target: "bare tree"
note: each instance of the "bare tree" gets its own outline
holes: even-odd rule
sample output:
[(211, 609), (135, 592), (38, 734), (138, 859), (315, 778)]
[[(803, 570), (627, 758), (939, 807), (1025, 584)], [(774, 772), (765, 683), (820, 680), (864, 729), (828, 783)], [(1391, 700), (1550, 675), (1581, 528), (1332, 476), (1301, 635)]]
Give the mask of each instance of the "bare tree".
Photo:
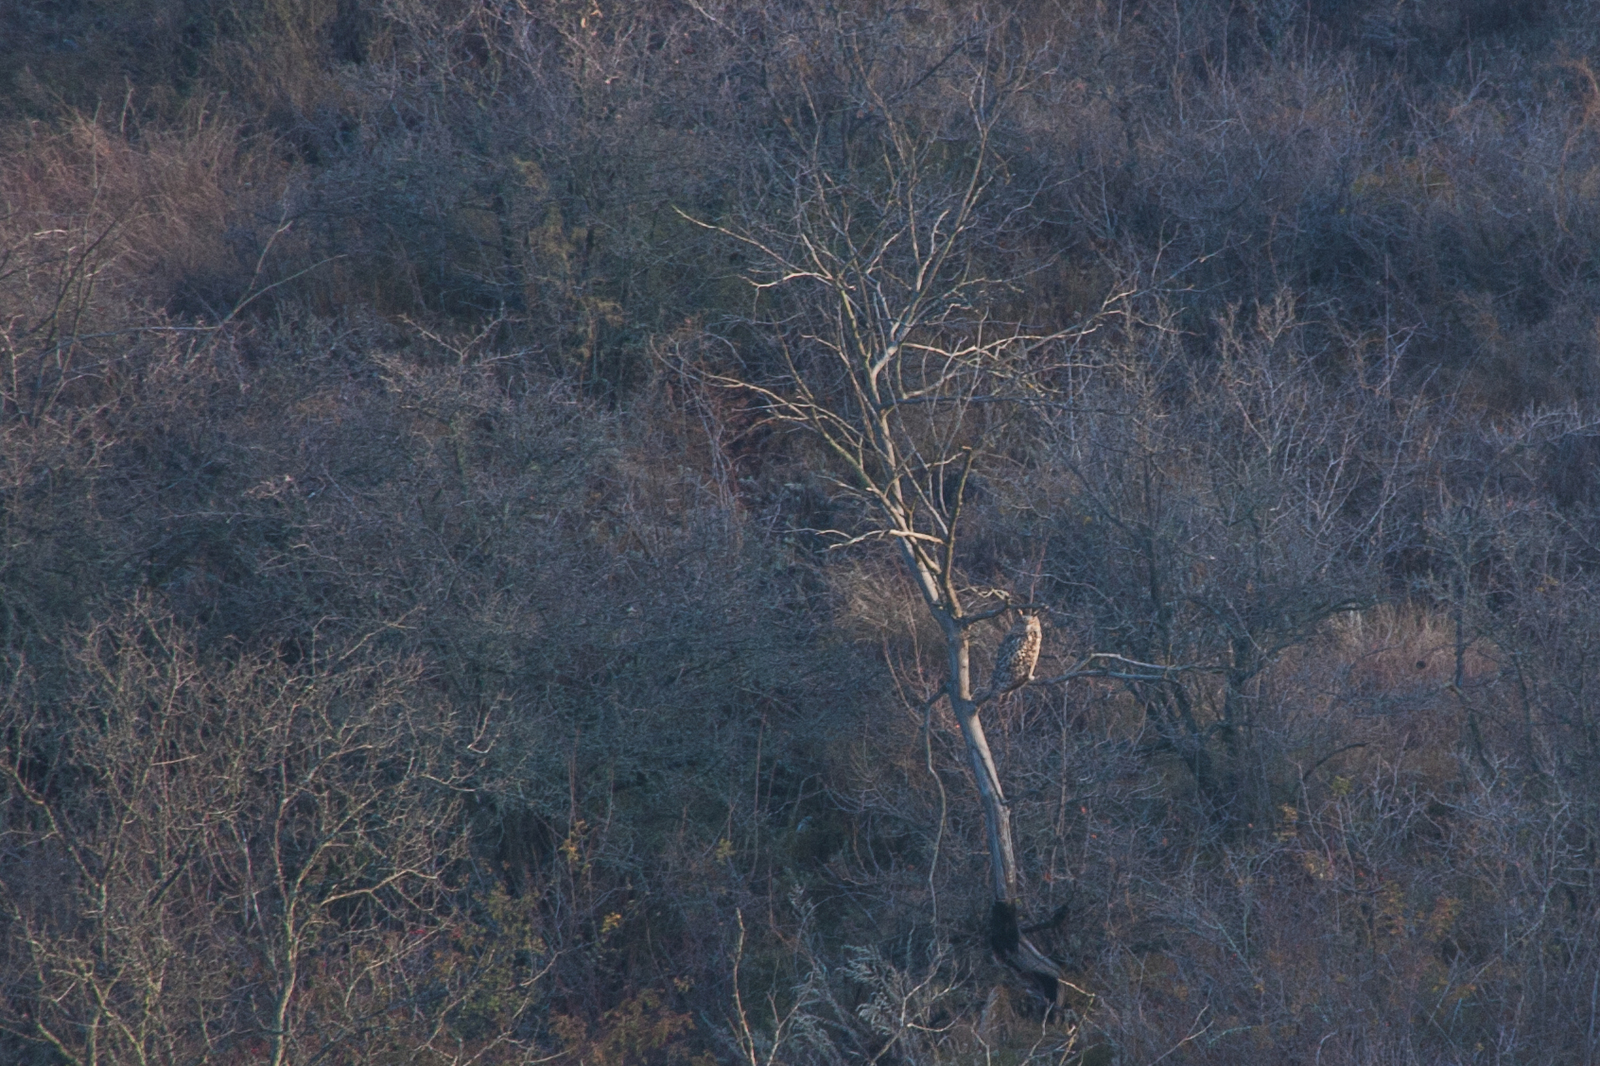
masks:
[[(452, 717), (415, 696), (417, 674), (402, 663), (324, 663), (295, 671), (263, 657), (225, 666), (204, 661), (171, 622), (146, 608), (92, 628), (69, 662), (69, 696), (57, 704), (14, 690), (0, 706), (0, 982), (5, 994), (0, 1031), (76, 1065), (252, 1059), (260, 1062), (395, 1061), (453, 1062), (517, 1058), (513, 1020), (539, 974), (513, 981), (503, 957), (460, 913), (450, 874), (465, 857), (462, 762)], [(489, 1012), (470, 1003), (489, 989), (499, 998)], [(514, 915), (490, 918), (503, 933), (518, 926)]]
[(771, 161), (787, 190), (780, 220), (728, 226), (706, 224), (755, 252), (759, 266), (747, 276), (757, 296), (752, 323), (776, 342), (769, 358), (749, 355), (735, 371), (699, 371), (715, 385), (746, 392), (769, 418), (810, 430), (836, 461), (838, 487), (864, 507), (860, 528), (824, 531), (839, 545), (891, 543), (943, 636), (947, 678), (928, 704), (947, 697), (961, 730), (986, 822), (993, 901), (990, 939), (997, 955), (1054, 1002), (1063, 971), (1021, 932), (1018, 921), (1019, 884), (1008, 803), (979, 712), (994, 691), (973, 679), (973, 627), (1022, 604), (1010, 591), (968, 584), (957, 561), (959, 530), (973, 479), (1019, 409), (1049, 399), (1052, 371), (1043, 355), (1062, 348), (1066, 335), (1002, 320), (989, 309), (1004, 301), (1015, 278), (993, 276), (986, 268), (997, 241), (1013, 233), (1028, 207), (1027, 195), (1003, 188), (1009, 173), (997, 145), (1013, 100), (1031, 75), (1028, 64), (1007, 51), (998, 29), (968, 26), (911, 60), (858, 27), (838, 29), (833, 82), (802, 81), (793, 91), (801, 106), (784, 121), (790, 137)]
[[(1228, 316), (1216, 322), (1217, 354), (1210, 366), (1198, 366), (1182, 352), (1162, 351), (1180, 331), (1170, 322), (1140, 360), (1126, 355), (1085, 376), (1080, 408), (1052, 419), (1051, 450), (1065, 475), (1060, 507), (1075, 520), (1056, 524), (1045, 558), (1061, 584), (1050, 592), (1087, 622), (1097, 641), (1114, 642), (1136, 660), (1179, 665), (1118, 678), (1143, 714), (1143, 752), (1177, 758), (1185, 766), (1213, 825), (1234, 830), (1275, 810), (1272, 779), (1295, 780), (1282, 754), (1306, 740), (1288, 741), (1272, 695), (1272, 668), (1290, 651), (1318, 640), (1332, 618), (1373, 606), (1385, 598), (1383, 567), (1402, 539), (1396, 531), (1396, 499), (1428, 444), (1421, 423), (1427, 399), (1395, 394), (1396, 352), (1355, 382), (1320, 369), (1305, 349), (1304, 326), (1290, 299), (1282, 295), (1247, 319)], [(1328, 752), (1349, 741), (1339, 735), (1316, 740)]]

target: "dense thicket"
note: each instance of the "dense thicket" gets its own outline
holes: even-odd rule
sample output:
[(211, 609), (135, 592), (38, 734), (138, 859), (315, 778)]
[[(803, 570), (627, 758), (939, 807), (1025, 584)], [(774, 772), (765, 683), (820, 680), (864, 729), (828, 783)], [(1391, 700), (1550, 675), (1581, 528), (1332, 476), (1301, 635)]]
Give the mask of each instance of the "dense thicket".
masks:
[[(919, 4), (657, 0), (20, 0), (0, 6), (0, 1055), (18, 1063), (1011, 1062), (1588, 1062), (1600, 1059), (1600, 553), (1600, 8), (1580, 0)], [(839, 457), (755, 390), (806, 380), (842, 411), (854, 402), (825, 357), (864, 294), (782, 267), (815, 252), (892, 312), (951, 202), (974, 205), (916, 350), (983, 358), (984, 389), (902, 421), (913, 455), (973, 455), (952, 563), (974, 601), (1030, 603), (1047, 616), (1042, 678), (1103, 652), (1143, 666), (1020, 690), (982, 709), (1014, 828), (1026, 929), (1073, 978), (1066, 1004), (1045, 1014), (991, 955), (983, 815), (946, 702), (938, 632)], [(981, 667), (1002, 631), (974, 627)], [(943, 493), (941, 465), (907, 470)]]

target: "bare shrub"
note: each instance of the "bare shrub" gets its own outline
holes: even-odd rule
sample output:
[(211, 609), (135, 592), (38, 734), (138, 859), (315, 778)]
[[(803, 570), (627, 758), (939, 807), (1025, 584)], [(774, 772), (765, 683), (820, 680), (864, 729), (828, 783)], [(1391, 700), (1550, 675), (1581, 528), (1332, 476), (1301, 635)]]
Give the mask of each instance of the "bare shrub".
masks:
[(109, 115), (73, 117), (60, 132), (9, 130), (5, 165), (0, 168), (0, 201), (6, 205), (0, 236), (7, 266), (0, 287), (0, 305), (12, 349), (82, 344), (98, 351), (113, 347), (101, 333), (149, 324), (162, 312), (220, 320), (242, 300), (279, 278), (262, 274), (263, 257), (279, 218), (257, 214), (269, 211), (282, 177), (265, 151), (241, 137), (239, 126), (196, 107), (184, 126), (172, 131), (130, 129), (127, 114), (119, 126)]
[(1390, 397), (1387, 383), (1343, 391), (1322, 377), (1300, 347), (1301, 330), (1289, 305), (1281, 303), (1247, 327), (1228, 320), (1218, 325), (1225, 347), (1214, 371), (1190, 371), (1170, 363), (1144, 364), (1142, 355), (1085, 368), (1080, 402), (1087, 412), (1063, 414), (1051, 431), (1056, 463), (1045, 488), (1054, 498), (1038, 534), (1050, 537), (1049, 564), (1065, 609), (1086, 618), (1084, 639), (1093, 647), (1119, 647), (1135, 659), (1178, 667), (1159, 684), (1128, 686), (1146, 718), (1130, 741), (1181, 760), (1223, 825), (1237, 825), (1271, 809), (1283, 781), (1282, 752), (1298, 744), (1284, 735), (1271, 679), (1280, 656), (1317, 638), (1331, 618), (1377, 602), (1384, 585), (1383, 565), (1394, 530), (1390, 510), (1417, 445), (1408, 427), (1417, 415)]
[(417, 692), (415, 667), (400, 662), (361, 661), (354, 647), (292, 669), (261, 658), (213, 667), (160, 612), (140, 604), (126, 618), (89, 629), (73, 650), (64, 700), (33, 699), (26, 668), (15, 676), (5, 706), (5, 1028), (76, 1062), (175, 1060), (252, 1051), (275, 1063), (310, 1058), (359, 1039), (376, 1020), (427, 1006), (414, 1039), (447, 1022), (465, 972), (438, 972), (422, 983), (404, 980), (444, 945), (465, 853), (460, 794), (481, 734)]

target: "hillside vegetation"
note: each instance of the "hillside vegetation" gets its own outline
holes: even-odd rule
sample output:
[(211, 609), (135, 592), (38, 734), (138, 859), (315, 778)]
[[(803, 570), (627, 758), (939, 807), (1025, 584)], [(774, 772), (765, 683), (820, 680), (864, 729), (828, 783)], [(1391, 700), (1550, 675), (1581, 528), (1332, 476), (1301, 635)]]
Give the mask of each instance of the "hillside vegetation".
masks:
[[(1027, 0), (1011, 5), (915, 0), (17, 0), (0, 6), (0, 1061), (22, 1064), (904, 1064), (1600, 1063), (1600, 7), (1582, 0)], [(977, 690), (1018, 607), (1044, 621), (1038, 682), (983, 702), (950, 680), (968, 652)], [(980, 723), (1005, 800), (986, 793), (972, 723)], [(997, 827), (1013, 842), (1011, 888), (998, 872)]]

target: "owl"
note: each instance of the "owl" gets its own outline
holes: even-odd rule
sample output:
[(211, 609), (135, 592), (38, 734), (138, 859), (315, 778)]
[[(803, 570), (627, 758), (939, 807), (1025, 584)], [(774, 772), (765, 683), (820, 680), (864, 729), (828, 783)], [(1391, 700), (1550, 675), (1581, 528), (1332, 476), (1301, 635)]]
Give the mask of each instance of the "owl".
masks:
[(1003, 640), (996, 655), (994, 671), (988, 690), (979, 698), (985, 700), (1020, 687), (1032, 680), (1042, 642), (1042, 631), (1039, 619), (1032, 615), (1022, 615)]

